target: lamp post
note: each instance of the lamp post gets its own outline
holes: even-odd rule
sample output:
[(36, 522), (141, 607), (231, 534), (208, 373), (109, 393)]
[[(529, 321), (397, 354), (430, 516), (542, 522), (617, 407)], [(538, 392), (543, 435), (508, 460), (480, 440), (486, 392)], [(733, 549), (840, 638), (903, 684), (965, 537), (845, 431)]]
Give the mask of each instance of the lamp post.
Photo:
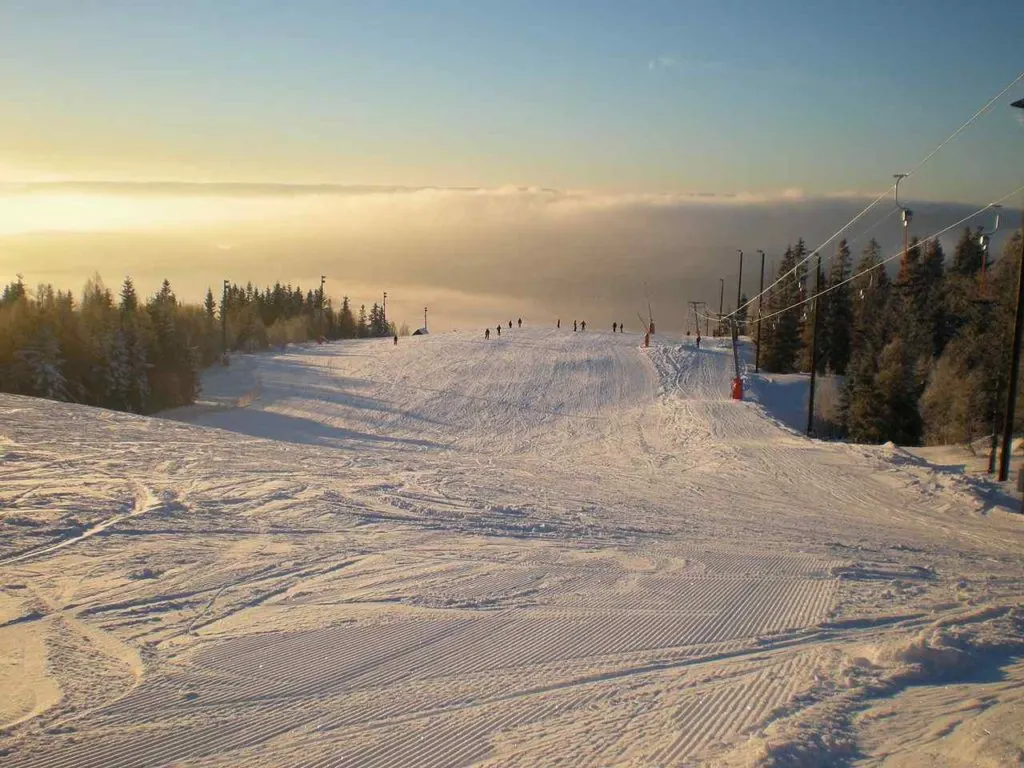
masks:
[[(739, 315), (741, 305), (742, 285), (743, 259), (743, 250), (737, 249), (739, 256), (739, 270), (737, 286), (737, 298), (736, 309), (737, 315)], [(737, 320), (738, 323), (738, 316)]]
[(718, 327), (716, 329), (716, 336), (721, 335), (722, 327), (722, 318), (724, 307), (724, 278), (720, 278), (720, 303)]
[[(1022, 328), (1024, 324), (1024, 225), (1022, 225), (1021, 250), (1021, 257), (1018, 275), (1013, 346), (1011, 352), (1011, 361), (1004, 418), (1002, 447), (998, 477), (998, 481), (1004, 481), (1008, 478), (1015, 406), (1020, 365)], [(1013, 107), (1024, 110), (1024, 98), (1012, 103)]]
[(321, 337), (325, 336), (324, 335), (325, 283), (326, 277), (322, 274), (321, 277), (319, 299), (319, 309), (318, 336)]
[[(980, 305), (984, 327), (989, 328), (990, 309), (993, 301), (989, 294), (986, 282), (986, 273), (991, 236), (997, 232), (999, 227), (999, 213), (995, 218), (995, 223), (991, 231), (979, 228), (978, 243), (981, 256), (980, 275), (980, 285), (978, 289), (978, 296), (974, 302)], [(996, 473), (996, 467), (999, 438), (998, 434), (997, 403), (1001, 388), (999, 380), (993, 383), (988, 402), (992, 430), (987, 471), (989, 475)], [(992, 208), (1001, 208), (996, 203)]]
[(221, 310), (222, 332), (222, 364), (227, 364), (228, 355), (227, 342), (227, 309), (229, 282), (226, 278), (223, 282), (223, 286)]
[(755, 361), (755, 373), (759, 372), (759, 362), (761, 343), (761, 321), (763, 301), (764, 285), (765, 252), (761, 249), (757, 249), (761, 256), (760, 277), (758, 304), (757, 338), (756, 342)]

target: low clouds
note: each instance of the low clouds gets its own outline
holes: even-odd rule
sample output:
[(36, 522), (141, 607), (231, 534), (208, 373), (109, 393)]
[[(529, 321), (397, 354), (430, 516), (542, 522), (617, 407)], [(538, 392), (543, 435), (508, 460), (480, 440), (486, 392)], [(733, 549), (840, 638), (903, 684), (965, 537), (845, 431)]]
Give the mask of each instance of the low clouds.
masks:
[[(816, 246), (865, 206), (864, 198), (810, 198), (797, 189), (764, 194), (607, 194), (528, 187), (466, 188), (353, 187), (320, 185), (65, 184), (0, 187), (0, 212), (17, 202), (24, 219), (47, 225), (12, 230), (11, 220), (0, 224), (0, 278), (23, 272), (30, 285), (43, 280), (76, 290), (96, 270), (112, 284), (131, 273), (142, 291), (154, 291), (166, 276), (180, 295), (193, 300), (225, 278), (267, 284), (278, 280), (312, 286), (326, 273), (329, 294), (337, 299), (345, 292), (357, 303), (373, 303), (386, 288), (396, 319), (416, 325), (428, 303), (435, 328), (493, 324), (506, 315), (533, 317), (539, 322), (585, 318), (596, 324), (633, 318), (646, 307), (643, 284), (647, 283), (659, 328), (682, 329), (688, 299), (718, 302), (719, 276), (727, 279), (727, 304), (735, 304), (736, 249), (767, 251), (770, 265), (797, 236)], [(924, 235), (963, 217), (971, 207), (953, 204), (915, 203), (915, 231)], [(882, 220), (872, 233), (888, 248), (898, 248), (900, 232), (881, 205), (851, 231), (851, 237)], [(88, 220), (105, 224), (84, 229), (77, 213), (67, 227), (58, 218), (69, 215), (68, 199), (87, 202)], [(756, 292), (757, 271), (747, 262), (744, 291)]]

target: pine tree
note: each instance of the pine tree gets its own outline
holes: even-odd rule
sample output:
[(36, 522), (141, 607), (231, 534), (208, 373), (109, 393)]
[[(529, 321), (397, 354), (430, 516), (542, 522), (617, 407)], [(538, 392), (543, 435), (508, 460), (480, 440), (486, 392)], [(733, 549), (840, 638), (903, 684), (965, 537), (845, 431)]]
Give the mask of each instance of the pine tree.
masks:
[(135, 312), (138, 306), (138, 300), (136, 291), (131, 277), (126, 277), (122, 285), (120, 296), (120, 303), (119, 307), (122, 314), (131, 313)]
[(891, 285), (882, 263), (880, 245), (873, 238), (865, 248), (856, 270), (857, 277), (851, 282), (853, 326), (850, 361), (847, 366), (847, 377), (842, 400), (843, 422), (851, 438), (858, 441), (877, 443), (886, 439), (885, 411), (882, 394), (877, 386), (878, 360), (883, 349), (891, 337)]
[(786, 251), (778, 270), (779, 282), (772, 290), (766, 313), (774, 315), (767, 323), (770, 327), (770, 333), (762, 339), (764, 349), (761, 356), (763, 368), (767, 371), (781, 373), (789, 373), (795, 370), (801, 345), (801, 320), (802, 306), (796, 306), (801, 300), (803, 295), (801, 279), (806, 270), (795, 269), (797, 263), (796, 250), (790, 246)]
[(356, 329), (357, 337), (362, 338), (367, 337), (369, 330), (365, 305), (361, 305), (360, 307)]
[(883, 349), (878, 365), (877, 386), (883, 398), (885, 407), (884, 412), (887, 439), (901, 445), (916, 445), (920, 442), (923, 425), (918, 409), (918, 393), (914, 375), (915, 361), (910, 353), (906, 350), (900, 337), (896, 336)]
[(349, 298), (345, 295), (342, 300), (342, 305), (338, 321), (340, 338), (353, 338), (357, 335), (356, 324), (350, 305)]
[(979, 233), (974, 233), (970, 227), (965, 227), (957, 243), (952, 264), (950, 271), (955, 274), (965, 276), (970, 276), (975, 274), (980, 270), (983, 256), (983, 250), (979, 242)]
[(828, 280), (829, 291), (822, 306), (822, 357), (826, 358), (826, 368), (838, 375), (844, 375), (850, 360), (853, 328), (852, 284), (846, 280), (850, 277), (852, 260), (847, 242), (844, 238), (840, 242), (832, 264)]

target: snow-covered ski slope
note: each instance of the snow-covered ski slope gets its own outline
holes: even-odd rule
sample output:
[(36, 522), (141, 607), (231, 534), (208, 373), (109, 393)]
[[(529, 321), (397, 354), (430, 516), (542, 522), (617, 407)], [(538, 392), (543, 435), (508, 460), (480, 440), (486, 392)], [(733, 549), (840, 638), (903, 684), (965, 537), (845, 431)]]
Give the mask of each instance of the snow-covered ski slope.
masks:
[(1024, 521), (956, 475), (936, 471), (898, 449), (811, 441), (779, 424), (755, 402), (727, 400), (734, 358), (726, 346), (655, 339), (649, 350), (633, 334), (506, 329), (500, 339), (460, 333), (331, 344), (234, 359), (230, 368), (208, 372), (202, 403), (158, 420), (0, 394), (0, 712), (4, 766), (627, 766), (796, 764), (1005, 765), (1021, 759), (1024, 663), (1020, 661), (1024, 582)]

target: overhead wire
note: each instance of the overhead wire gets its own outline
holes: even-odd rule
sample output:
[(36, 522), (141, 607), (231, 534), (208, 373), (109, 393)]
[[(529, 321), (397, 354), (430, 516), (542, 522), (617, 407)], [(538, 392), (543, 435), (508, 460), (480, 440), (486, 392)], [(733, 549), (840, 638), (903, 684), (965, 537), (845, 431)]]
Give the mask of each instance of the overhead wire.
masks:
[[(881, 267), (903, 255), (903, 250), (901, 248), (892, 255), (865, 269), (851, 275), (847, 278), (828, 287), (787, 307), (763, 316), (756, 320), (762, 322), (799, 307)], [(922, 239), (921, 242), (926, 242), (941, 236), (973, 218), (1019, 193), (1024, 192), (1024, 184), (1015, 190), (971, 213), (952, 224), (937, 231)]]
[[(765, 289), (734, 310), (722, 317), (730, 317), (752, 304), (757, 299), (764, 295), (813, 257), (864, 216), (895, 188), (896, 181), (849, 221), (784, 274), (780, 276)], [(918, 171), (945, 147), (1019, 82), (1024, 79), (1024, 70), (1018, 76), (987, 102), (931, 151), (910, 171), (902, 175), (905, 180)]]

